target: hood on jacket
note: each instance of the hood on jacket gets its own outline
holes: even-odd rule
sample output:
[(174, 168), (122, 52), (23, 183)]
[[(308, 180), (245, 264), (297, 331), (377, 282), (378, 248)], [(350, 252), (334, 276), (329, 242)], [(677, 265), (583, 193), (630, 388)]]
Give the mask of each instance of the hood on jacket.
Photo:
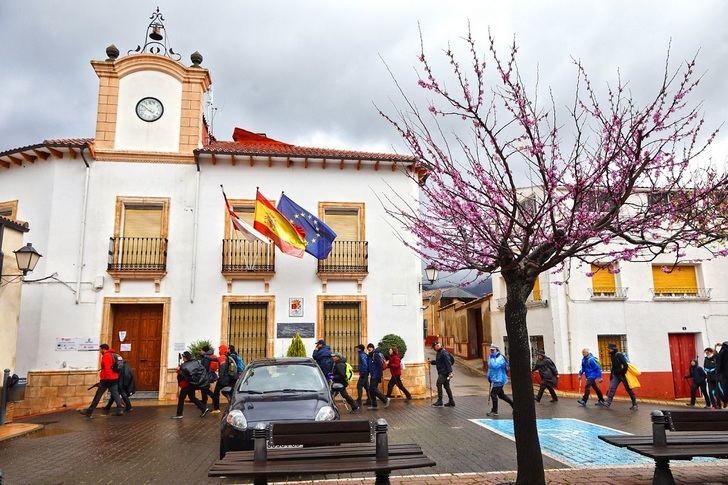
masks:
[(228, 351), (229, 350), (227, 345), (225, 344), (221, 344), (219, 347), (219, 354), (220, 356), (224, 356)]

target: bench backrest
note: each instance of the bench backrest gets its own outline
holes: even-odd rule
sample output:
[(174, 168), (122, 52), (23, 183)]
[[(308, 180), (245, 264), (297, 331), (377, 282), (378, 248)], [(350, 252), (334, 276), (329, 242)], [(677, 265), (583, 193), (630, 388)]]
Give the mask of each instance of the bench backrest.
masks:
[(352, 421), (323, 421), (313, 422), (309, 421), (293, 422), (272, 422), (270, 428), (270, 444), (275, 446), (284, 445), (297, 445), (312, 446), (333, 445), (345, 443), (365, 443), (373, 441), (373, 429), (371, 423), (367, 420), (354, 420)]
[(665, 427), (671, 431), (679, 432), (682, 431), (728, 431), (728, 411), (695, 410), (691, 411), (670, 411), (664, 410), (662, 412), (666, 418)]

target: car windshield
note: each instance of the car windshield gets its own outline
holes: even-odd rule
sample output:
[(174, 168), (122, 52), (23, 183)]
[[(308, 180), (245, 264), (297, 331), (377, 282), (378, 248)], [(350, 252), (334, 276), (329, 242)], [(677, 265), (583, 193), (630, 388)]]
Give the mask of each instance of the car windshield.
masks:
[(319, 392), (325, 389), (326, 385), (318, 368), (311, 365), (279, 364), (256, 366), (248, 369), (238, 389), (242, 393), (256, 394), (280, 392), (301, 392), (306, 391)]

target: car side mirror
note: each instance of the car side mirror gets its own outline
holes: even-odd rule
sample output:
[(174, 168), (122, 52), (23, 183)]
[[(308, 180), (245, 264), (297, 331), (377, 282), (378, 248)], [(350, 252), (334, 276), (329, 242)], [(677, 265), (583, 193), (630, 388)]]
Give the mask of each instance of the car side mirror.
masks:
[(231, 398), (232, 392), (232, 387), (228, 386), (224, 387), (223, 387), (220, 392), (229, 400)]

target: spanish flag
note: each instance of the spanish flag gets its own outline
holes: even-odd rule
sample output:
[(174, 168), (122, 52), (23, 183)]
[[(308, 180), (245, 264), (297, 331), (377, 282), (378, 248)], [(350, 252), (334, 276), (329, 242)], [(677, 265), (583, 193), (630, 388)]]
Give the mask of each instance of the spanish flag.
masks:
[(297, 228), (282, 214), (257, 190), (254, 217), (254, 228), (262, 234), (270, 238), (283, 253), (302, 258), (306, 244), (302, 231)]

